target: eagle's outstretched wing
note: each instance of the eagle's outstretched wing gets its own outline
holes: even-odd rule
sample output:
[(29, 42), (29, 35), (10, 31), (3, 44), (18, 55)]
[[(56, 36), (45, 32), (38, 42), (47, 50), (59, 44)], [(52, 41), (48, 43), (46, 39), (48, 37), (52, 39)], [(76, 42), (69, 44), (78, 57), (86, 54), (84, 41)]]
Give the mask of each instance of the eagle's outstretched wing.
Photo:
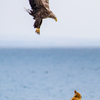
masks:
[(41, 0), (43, 4), (46, 9), (49, 9), (49, 0)]
[(29, 0), (29, 2), (31, 6), (32, 10), (39, 9), (41, 9), (41, 7), (45, 7), (43, 8), (49, 9), (49, 0)]
[(43, 7), (42, 1), (40, 0), (29, 0), (30, 6), (31, 4), (31, 9), (33, 10), (41, 8), (42, 5)]

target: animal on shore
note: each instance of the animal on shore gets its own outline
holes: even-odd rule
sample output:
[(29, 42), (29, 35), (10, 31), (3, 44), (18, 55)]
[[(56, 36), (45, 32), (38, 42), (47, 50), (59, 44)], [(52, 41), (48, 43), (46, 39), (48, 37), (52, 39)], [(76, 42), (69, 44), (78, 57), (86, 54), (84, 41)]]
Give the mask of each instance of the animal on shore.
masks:
[(72, 99), (70, 100), (81, 100), (82, 97), (80, 93), (75, 90), (74, 93), (75, 93)]

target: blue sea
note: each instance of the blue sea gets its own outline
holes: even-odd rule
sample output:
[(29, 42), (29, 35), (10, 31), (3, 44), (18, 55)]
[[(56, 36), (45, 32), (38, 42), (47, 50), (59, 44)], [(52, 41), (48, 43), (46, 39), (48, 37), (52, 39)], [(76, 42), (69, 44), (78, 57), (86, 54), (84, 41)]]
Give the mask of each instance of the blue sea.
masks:
[(99, 100), (100, 98), (100, 49), (98, 48), (47, 48), (49, 49), (43, 48), (37, 48), (24, 49), (26, 48), (20, 49), (7, 49), (1, 48), (0, 51), (0, 100), (69, 100), (73, 97), (74, 93), (74, 90), (78, 91), (82, 96), (82, 100)]

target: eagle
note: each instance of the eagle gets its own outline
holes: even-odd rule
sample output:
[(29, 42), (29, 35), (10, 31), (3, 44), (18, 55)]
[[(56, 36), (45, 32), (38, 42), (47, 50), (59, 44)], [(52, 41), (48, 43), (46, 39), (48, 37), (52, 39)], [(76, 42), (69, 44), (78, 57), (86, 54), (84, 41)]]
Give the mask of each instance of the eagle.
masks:
[(33, 18), (35, 21), (33, 26), (34, 26), (35, 29), (36, 27), (36, 31), (34, 31), (38, 34), (40, 34), (40, 27), (42, 23), (43, 19), (47, 18), (51, 18), (55, 20), (56, 22), (57, 20), (57, 18), (55, 14), (50, 10), (49, 5), (49, 0), (29, 0), (29, 3), (31, 7), (31, 11), (30, 9), (26, 9), (25, 7), (25, 9)]

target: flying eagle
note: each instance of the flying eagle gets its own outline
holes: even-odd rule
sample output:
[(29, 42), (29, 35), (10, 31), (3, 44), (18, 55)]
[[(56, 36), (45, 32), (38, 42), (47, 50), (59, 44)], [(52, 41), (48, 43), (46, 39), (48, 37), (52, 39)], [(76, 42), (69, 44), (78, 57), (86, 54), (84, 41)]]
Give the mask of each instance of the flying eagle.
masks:
[(29, 0), (29, 3), (31, 7), (31, 10), (25, 8), (28, 13), (32, 16), (33, 16), (34, 21), (35, 20), (34, 24), (34, 28), (36, 28), (36, 33), (39, 34), (40, 34), (40, 27), (42, 23), (42, 20), (46, 18), (53, 18), (56, 22), (57, 20), (57, 18), (54, 13), (50, 10), (49, 5), (49, 0)]

